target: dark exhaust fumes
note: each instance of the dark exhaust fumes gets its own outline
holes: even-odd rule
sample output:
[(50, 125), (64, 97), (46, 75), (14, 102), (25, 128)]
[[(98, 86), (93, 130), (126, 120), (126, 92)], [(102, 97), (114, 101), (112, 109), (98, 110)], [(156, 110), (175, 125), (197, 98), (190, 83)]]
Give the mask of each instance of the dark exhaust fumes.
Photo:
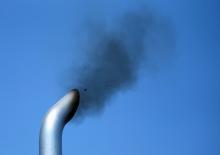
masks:
[(160, 19), (149, 12), (145, 9), (138, 10), (125, 13), (122, 14), (113, 20), (108, 21), (107, 23), (103, 20), (90, 19), (88, 23), (85, 24), (86, 28), (78, 32), (83, 32), (76, 38), (85, 37), (82, 39), (76, 39), (77, 44), (81, 47), (77, 52), (85, 55), (85, 59), (81, 59), (81, 63), (83, 61), (82, 65), (73, 69), (68, 78), (68, 89), (72, 87), (79, 89), (81, 94), (81, 102), (75, 118), (79, 119), (96, 114), (102, 111), (113, 95), (130, 87), (135, 84), (138, 78), (138, 73), (142, 67), (149, 71), (150, 66), (149, 64), (154, 63), (151, 57), (157, 58), (166, 57), (169, 53), (163, 49), (162, 55), (158, 49), (162, 49), (164, 45), (169, 46), (170, 40), (170, 29)]

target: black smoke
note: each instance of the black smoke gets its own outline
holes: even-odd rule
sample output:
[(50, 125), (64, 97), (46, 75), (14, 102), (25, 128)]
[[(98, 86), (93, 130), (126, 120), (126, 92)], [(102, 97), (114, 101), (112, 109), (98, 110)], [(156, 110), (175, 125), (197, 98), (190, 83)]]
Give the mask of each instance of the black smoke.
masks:
[(168, 29), (166, 29), (160, 21), (147, 11), (142, 10), (140, 11), (135, 11), (124, 13), (116, 19), (109, 23), (112, 26), (110, 26), (102, 21), (90, 20), (88, 28), (86, 32), (86, 38), (87, 42), (79, 42), (84, 47), (82, 51), (76, 51), (79, 52), (86, 53), (86, 60), (83, 65), (76, 71), (75, 69), (73, 76), (75, 83), (71, 86), (80, 90), (81, 99), (79, 108), (77, 112), (77, 116), (82, 116), (99, 112), (104, 108), (110, 98), (119, 91), (129, 89), (137, 81), (137, 77), (140, 67), (146, 65), (149, 60), (152, 53), (156, 54), (156, 48), (147, 48), (151, 44), (155, 44), (156, 46), (160, 46), (161, 38), (164, 37), (160, 37), (159, 41), (156, 39), (158, 44), (155, 43), (155, 38), (159, 36), (167, 33)]

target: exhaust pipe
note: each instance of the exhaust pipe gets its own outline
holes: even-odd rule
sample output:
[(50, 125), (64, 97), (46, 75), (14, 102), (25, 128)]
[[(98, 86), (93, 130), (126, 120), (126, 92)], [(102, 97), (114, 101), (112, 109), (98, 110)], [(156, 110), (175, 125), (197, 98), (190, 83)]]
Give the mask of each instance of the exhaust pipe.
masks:
[(42, 155), (62, 155), (62, 132), (64, 127), (71, 119), (74, 115), (76, 111), (79, 104), (79, 100), (80, 96), (78, 90), (74, 89), (75, 90), (72, 90), (68, 93), (54, 105), (50, 108), (43, 120), (40, 132), (39, 145), (39, 154)]

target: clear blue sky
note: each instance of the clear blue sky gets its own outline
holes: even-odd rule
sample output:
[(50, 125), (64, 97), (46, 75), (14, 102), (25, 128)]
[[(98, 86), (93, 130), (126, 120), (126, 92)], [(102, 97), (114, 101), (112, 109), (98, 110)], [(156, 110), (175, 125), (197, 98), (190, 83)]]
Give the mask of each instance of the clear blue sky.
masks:
[(81, 124), (69, 124), (65, 129), (63, 137), (63, 155), (220, 155), (220, 149), (220, 48), (220, 13), (219, 9), (220, 3), (216, 0), (186, 0), (182, 1), (168, 0), (148, 0), (144, 1), (130, 0), (95, 1), (83, 0), (19, 0), (0, 1), (0, 100), (0, 120), (1, 124), (0, 133), (0, 155), (38, 155), (38, 140), (40, 124), (43, 116), (50, 106), (66, 93), (64, 76), (73, 64), (78, 64), (82, 55), (76, 48), (77, 39), (74, 34), (81, 21), (91, 12), (108, 16), (144, 3), (155, 13), (165, 16), (171, 22), (175, 33), (175, 55), (169, 63), (158, 71), (151, 73), (141, 72), (137, 85), (128, 90), (113, 97), (110, 104), (101, 115), (85, 119)]

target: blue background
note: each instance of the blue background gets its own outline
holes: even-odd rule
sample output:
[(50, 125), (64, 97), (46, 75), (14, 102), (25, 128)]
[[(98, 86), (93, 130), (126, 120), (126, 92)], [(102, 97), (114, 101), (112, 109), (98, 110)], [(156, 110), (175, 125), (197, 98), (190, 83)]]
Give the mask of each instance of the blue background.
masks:
[(65, 75), (74, 64), (81, 63), (82, 54), (75, 49), (77, 41), (73, 34), (81, 20), (92, 13), (93, 15), (101, 13), (103, 17), (109, 16), (144, 3), (153, 11), (169, 19), (175, 33), (175, 53), (170, 62), (157, 71), (151, 73), (141, 72), (137, 84), (127, 91), (119, 93), (111, 99), (111, 103), (102, 114), (87, 118), (82, 123), (71, 123), (66, 126), (63, 138), (63, 155), (96, 155), (100, 154), (113, 155), (220, 155), (220, 149), (220, 64), (219, 58), (220, 42), (220, 19), (219, 2), (215, 0), (186, 0), (182, 1), (168, 0), (150, 0), (146, 1), (128, 0), (97, 1), (81, 0), (37, 0), (9, 0), (0, 2), (0, 113), (0, 155), (16, 154), (21, 155), (38, 155), (38, 140), (40, 124), (43, 116), (50, 106), (66, 93), (65, 84)]

